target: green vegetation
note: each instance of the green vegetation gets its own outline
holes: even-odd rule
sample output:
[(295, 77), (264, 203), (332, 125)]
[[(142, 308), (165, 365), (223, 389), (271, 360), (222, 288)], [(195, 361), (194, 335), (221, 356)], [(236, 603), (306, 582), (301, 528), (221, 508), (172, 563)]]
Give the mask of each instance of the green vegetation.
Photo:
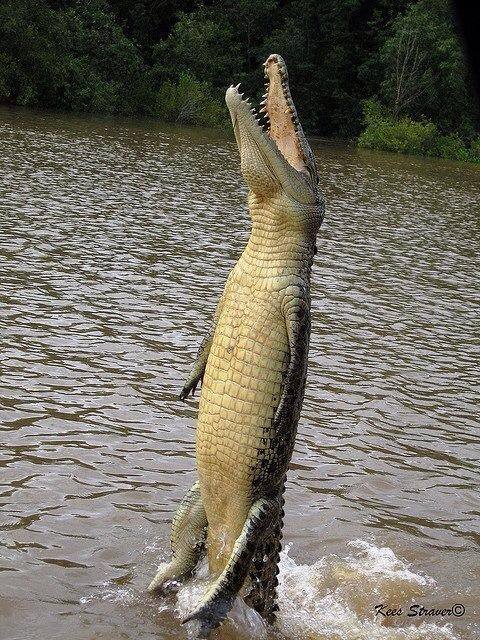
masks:
[(377, 60), (384, 73), (376, 98), (364, 101), (363, 110), (365, 129), (358, 139), (359, 146), (397, 152), (433, 156), (480, 163), (480, 138), (476, 132), (476, 113), (461, 48), (454, 30), (449, 4), (443, 0), (421, 0), (413, 4), (393, 21), (389, 35), (379, 49)]
[(364, 120), (366, 127), (357, 140), (360, 147), (417, 155), (423, 155), (480, 163), (480, 137), (473, 138), (468, 146), (457, 133), (447, 134), (442, 134), (436, 124), (428, 120), (415, 121), (406, 116), (394, 118), (377, 102), (370, 100), (364, 102)]
[(258, 99), (263, 90), (259, 66), (268, 54), (275, 51), (285, 56), (293, 82), (294, 97), (307, 132), (359, 140), (361, 146), (460, 159), (480, 161), (479, 116), (448, 0), (272, 0), (3, 0), (0, 4), (0, 103), (126, 115), (143, 114), (186, 123), (221, 127), (228, 119), (223, 99), (225, 88), (232, 82), (241, 81), (247, 93)]
[(221, 126), (225, 120), (225, 113), (223, 105), (212, 93), (211, 88), (208, 82), (198, 80), (186, 73), (181, 73), (177, 82), (167, 80), (161, 84), (155, 95), (154, 102), (149, 110), (152, 114), (169, 121), (208, 126)]

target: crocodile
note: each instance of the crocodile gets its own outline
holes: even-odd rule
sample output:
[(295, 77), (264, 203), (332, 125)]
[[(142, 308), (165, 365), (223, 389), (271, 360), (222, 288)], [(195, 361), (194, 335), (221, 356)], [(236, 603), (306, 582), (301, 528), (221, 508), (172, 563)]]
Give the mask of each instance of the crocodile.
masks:
[(149, 591), (164, 591), (193, 574), (202, 556), (207, 555), (211, 584), (196, 608), (183, 622), (195, 621), (197, 637), (205, 638), (224, 621), (238, 594), (269, 623), (274, 622), (277, 609), (276, 592), (283, 517), (285, 479), (293, 449), (305, 387), (310, 330), (310, 274), (316, 247), (316, 237), (325, 211), (314, 157), (300, 124), (290, 91), (286, 64), (280, 55), (273, 54), (265, 61), (266, 92), (258, 113), (236, 85), (227, 90), (226, 99), (241, 160), (241, 171), (249, 189), (248, 206), (252, 223), (249, 242), (229, 275), (211, 324), (179, 398), (183, 400), (201, 384), (196, 441), (196, 455), (199, 479), (183, 498), (173, 520), (171, 534), (172, 560), (160, 568), (149, 587)]

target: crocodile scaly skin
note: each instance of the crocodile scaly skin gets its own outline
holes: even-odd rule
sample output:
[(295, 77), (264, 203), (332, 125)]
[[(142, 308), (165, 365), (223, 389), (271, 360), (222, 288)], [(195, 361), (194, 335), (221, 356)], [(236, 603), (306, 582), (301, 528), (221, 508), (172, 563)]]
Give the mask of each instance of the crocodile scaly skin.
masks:
[[(280, 402), (283, 381), (289, 364), (290, 350), (283, 307), (289, 288), (308, 290), (309, 246), (274, 223), (280, 211), (275, 216), (259, 207), (252, 196), (250, 208), (254, 222), (249, 243), (227, 280), (204, 376), (200, 400), (196, 446), (201, 492), (208, 520), (207, 549), (211, 571), (220, 571), (225, 564), (244, 523), (253, 499), (265, 493), (278, 492), (287, 468), (296, 431), (298, 415), (292, 415), (289, 425), (275, 425), (273, 419)], [(308, 347), (308, 333), (300, 337), (305, 351)], [(303, 379), (299, 377), (297, 393), (303, 395)]]
[(197, 637), (207, 637), (225, 618), (237, 594), (242, 593), (246, 601), (270, 623), (275, 620), (278, 565), (281, 546), (285, 479), (293, 449), (305, 386), (310, 329), (310, 272), (316, 248), (315, 238), (323, 217), (323, 207), (313, 155), (303, 134), (290, 96), (286, 66), (279, 55), (268, 57), (265, 67), (268, 83), (267, 111), (273, 115), (271, 136), (261, 129), (255, 114), (236, 88), (230, 87), (226, 96), (240, 153), (242, 173), (250, 189), (248, 203), (252, 226), (248, 244), (228, 278), (209, 332), (203, 341), (190, 374), (180, 394), (184, 400), (202, 380), (197, 429), (196, 450), (199, 485), (194, 485), (180, 506), (172, 527), (172, 561), (159, 572), (151, 584), (151, 590), (161, 590), (166, 582), (180, 579), (192, 573), (206, 546), (211, 583), (200, 603), (186, 619), (196, 625)]

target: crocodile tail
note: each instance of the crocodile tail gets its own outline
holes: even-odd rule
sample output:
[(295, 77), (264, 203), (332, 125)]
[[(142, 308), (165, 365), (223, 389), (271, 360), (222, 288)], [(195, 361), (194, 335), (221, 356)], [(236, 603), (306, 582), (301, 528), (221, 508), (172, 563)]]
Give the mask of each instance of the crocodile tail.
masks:
[(245, 602), (260, 614), (269, 624), (273, 624), (279, 607), (276, 601), (277, 593), (280, 553), (282, 545), (282, 534), (284, 511), (284, 482), (282, 482), (279, 499), (281, 508), (278, 517), (263, 540), (256, 549), (252, 562), (249, 576), (250, 580), (250, 590), (245, 597)]

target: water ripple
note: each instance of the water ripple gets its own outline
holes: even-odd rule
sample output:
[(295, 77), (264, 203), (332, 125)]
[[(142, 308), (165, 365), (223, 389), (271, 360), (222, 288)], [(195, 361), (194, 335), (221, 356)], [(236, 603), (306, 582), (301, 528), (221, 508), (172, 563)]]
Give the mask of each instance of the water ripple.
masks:
[[(196, 402), (179, 403), (178, 392), (227, 275), (247, 238), (246, 190), (240, 178), (235, 144), (211, 132), (135, 122), (1, 110), (0, 234), (2, 356), (0, 410), (2, 429), (0, 511), (3, 630), (9, 638), (26, 637), (34, 623), (37, 635), (78, 640), (94, 637), (185, 638), (171, 605), (151, 601), (143, 592), (158, 556), (167, 553), (169, 524), (174, 507), (194, 478), (194, 435)], [(285, 540), (294, 541), (307, 580), (322, 584), (321, 613), (311, 595), (291, 592), (299, 567), (287, 565), (282, 602), (295, 601), (292, 623), (281, 612), (282, 630), (298, 638), (302, 624), (311, 638), (444, 638), (474, 638), (474, 544), (478, 543), (478, 259), (480, 187), (478, 169), (460, 164), (371, 153), (318, 142), (315, 146), (327, 202), (327, 216), (319, 238), (312, 288), (313, 329), (307, 394), (287, 490)], [(434, 605), (465, 601), (467, 615), (450, 626), (424, 625), (418, 633), (410, 626), (391, 634), (371, 621), (375, 584), (359, 606), (357, 577), (342, 572), (342, 593), (330, 590), (323, 557), (333, 566), (350, 539), (373, 540), (437, 583), (422, 596)], [(102, 584), (113, 585), (115, 597), (95, 597)], [(387, 593), (394, 599), (403, 597), (400, 588)]]

